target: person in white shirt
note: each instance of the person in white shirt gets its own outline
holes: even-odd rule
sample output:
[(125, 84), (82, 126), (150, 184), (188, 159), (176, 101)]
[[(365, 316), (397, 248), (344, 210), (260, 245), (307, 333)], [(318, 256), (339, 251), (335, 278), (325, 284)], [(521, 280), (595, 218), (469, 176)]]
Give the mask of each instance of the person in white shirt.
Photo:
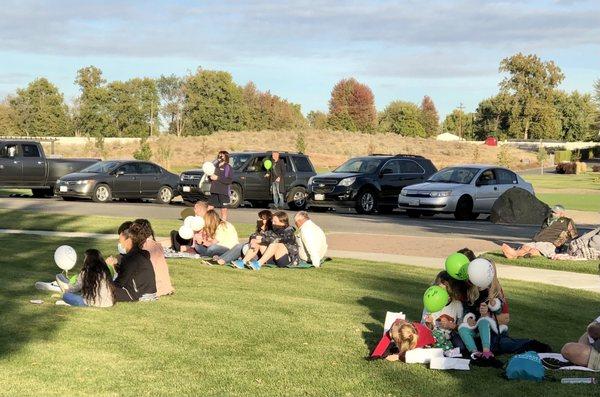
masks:
[(322, 261), (326, 253), (328, 248), (325, 234), (322, 229), (313, 222), (309, 217), (308, 213), (304, 211), (300, 211), (295, 215), (294, 222), (299, 232), (298, 237), (299, 255), (302, 260), (312, 263), (316, 267), (320, 267)]

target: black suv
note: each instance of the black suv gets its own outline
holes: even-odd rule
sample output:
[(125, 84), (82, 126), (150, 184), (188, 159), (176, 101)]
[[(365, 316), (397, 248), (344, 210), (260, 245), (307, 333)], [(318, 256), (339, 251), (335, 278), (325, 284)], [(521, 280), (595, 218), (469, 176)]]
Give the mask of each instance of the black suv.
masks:
[(421, 156), (409, 155), (375, 155), (352, 158), (330, 173), (318, 175), (310, 179), (308, 206), (312, 208), (323, 208), (338, 207), (355, 208), (358, 213), (368, 214), (377, 210), (381, 213), (392, 212), (397, 205), (397, 199), (403, 187), (425, 181), (437, 170), (431, 161)]
[[(234, 169), (229, 208), (238, 208), (245, 200), (256, 206), (264, 206), (273, 200), (270, 188), (269, 179), (264, 176), (268, 172), (264, 167), (264, 161), (271, 158), (271, 152), (238, 152), (230, 154), (230, 164)], [(297, 210), (305, 208), (309, 179), (317, 174), (309, 158), (304, 154), (280, 152), (280, 159), (285, 163), (286, 169), (284, 181), (286, 201), (290, 209)], [(200, 168), (181, 173), (178, 189), (184, 201), (195, 202), (201, 199), (206, 200), (209, 193), (209, 183), (202, 179), (204, 173)]]

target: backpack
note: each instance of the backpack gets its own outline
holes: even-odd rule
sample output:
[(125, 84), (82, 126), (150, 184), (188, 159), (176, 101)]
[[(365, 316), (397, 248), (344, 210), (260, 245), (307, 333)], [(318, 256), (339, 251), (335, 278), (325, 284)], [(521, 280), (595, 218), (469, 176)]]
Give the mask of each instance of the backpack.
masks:
[(545, 374), (545, 369), (537, 353), (530, 351), (524, 353), (516, 355), (510, 358), (506, 367), (505, 374), (506, 378), (510, 380), (532, 380), (540, 383), (544, 378)]

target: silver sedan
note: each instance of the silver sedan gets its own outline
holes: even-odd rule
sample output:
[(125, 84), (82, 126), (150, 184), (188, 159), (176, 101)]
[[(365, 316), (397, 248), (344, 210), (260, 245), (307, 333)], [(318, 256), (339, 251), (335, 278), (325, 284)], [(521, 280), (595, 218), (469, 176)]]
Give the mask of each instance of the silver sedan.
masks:
[(398, 199), (399, 208), (405, 210), (410, 217), (418, 217), (422, 215), (432, 215), (438, 213), (451, 213), (459, 220), (475, 219), (482, 213), (490, 213), (497, 198), (509, 189), (516, 187), (524, 189), (534, 194), (533, 186), (511, 170), (502, 167), (477, 164), (479, 165), (467, 165), (445, 168), (430, 177), (426, 182), (409, 186), (403, 188)]

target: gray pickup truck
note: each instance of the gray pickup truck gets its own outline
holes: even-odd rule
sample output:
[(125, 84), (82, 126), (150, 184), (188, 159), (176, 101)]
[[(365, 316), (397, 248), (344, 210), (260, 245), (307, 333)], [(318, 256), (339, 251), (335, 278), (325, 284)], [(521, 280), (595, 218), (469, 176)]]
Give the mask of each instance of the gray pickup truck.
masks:
[(78, 159), (46, 158), (42, 145), (37, 141), (17, 140), (0, 140), (0, 188), (12, 188), (31, 189), (34, 197), (48, 197), (54, 195), (54, 185), (59, 178), (67, 174), (78, 171), (101, 160), (98, 159)]

